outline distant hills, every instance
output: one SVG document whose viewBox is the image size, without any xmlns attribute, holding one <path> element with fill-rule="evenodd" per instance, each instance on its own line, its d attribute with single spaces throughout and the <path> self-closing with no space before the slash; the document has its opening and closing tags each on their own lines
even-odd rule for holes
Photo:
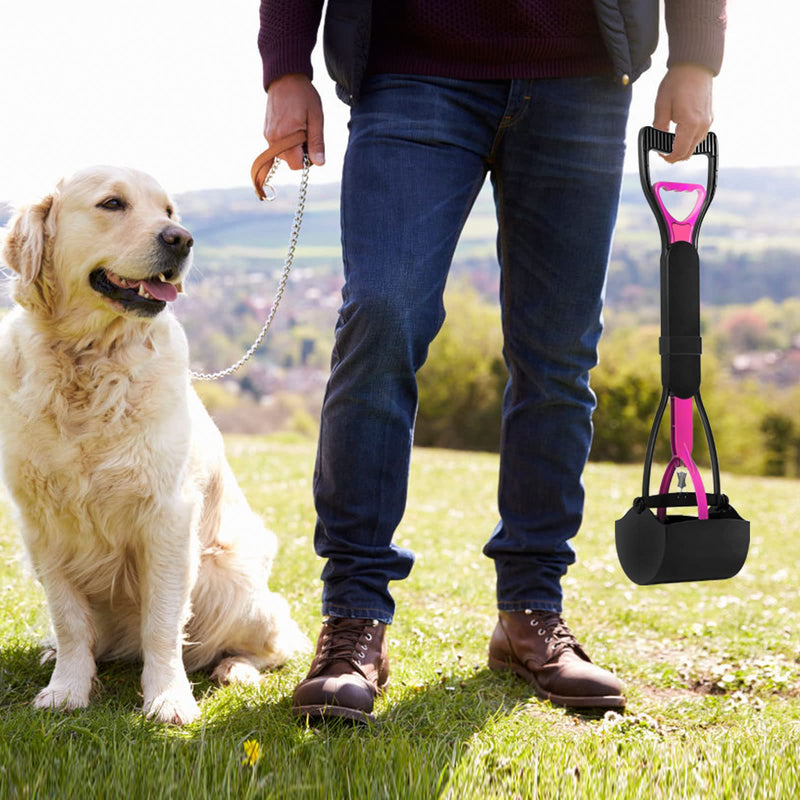
<svg viewBox="0 0 800 800">
<path fill-rule="evenodd" d="M 704 223 L 700 242 L 705 368 L 718 364 L 717 399 L 711 394 L 708 405 L 726 407 L 726 397 L 737 397 L 729 429 L 741 432 L 742 453 L 751 453 L 771 424 L 777 432 L 773 449 L 791 445 L 790 457 L 776 450 L 781 474 L 800 475 L 800 420 L 794 395 L 788 395 L 800 381 L 800 169 L 723 170 L 717 194 Z M 222 387 L 202 385 L 203 399 L 225 431 L 253 432 L 286 428 L 306 432 L 314 430 L 329 368 L 333 331 L 341 299 L 342 271 L 339 237 L 339 185 L 315 182 L 312 172 L 303 225 L 289 284 L 269 335 L 248 365 Z M 193 369 L 213 372 L 237 361 L 255 339 L 271 307 L 286 252 L 296 200 L 296 185 L 278 185 L 278 198 L 273 204 L 259 203 L 250 188 L 188 192 L 176 197 L 184 222 L 195 237 L 195 264 L 183 294 L 172 307 L 187 332 Z M 642 383 L 623 377 L 614 385 L 614 368 L 634 364 L 644 376 L 657 360 L 660 243 L 658 229 L 635 174 L 624 178 L 624 182 L 607 287 L 605 354 L 593 379 L 606 398 L 620 396 L 637 403 Z M 491 193 L 486 189 L 479 196 L 456 251 L 450 285 L 468 284 L 486 298 L 495 312 L 499 278 L 495 253 L 496 223 Z M 745 415 L 737 381 L 771 387 Z M 450 292 L 451 311 L 471 293 Z M 685 169 L 670 173 L 669 180 L 693 180 Z M 11 208 L 0 204 L 0 226 L 7 221 Z M 0 313 L 11 304 L 4 291 L 0 295 Z M 762 467 L 748 459 L 748 470 L 759 471 Z"/>
<path fill-rule="evenodd" d="M 800 169 L 731 169 L 722 171 L 717 192 L 703 226 L 700 242 L 702 271 L 702 300 L 708 304 L 750 303 L 765 296 L 778 301 L 790 296 L 800 296 Z M 279 267 L 283 263 L 295 202 L 296 188 L 280 185 L 278 198 L 270 208 L 256 202 L 250 189 L 188 193 L 178 198 L 185 222 L 193 230 L 197 244 L 197 260 L 206 275 L 221 270 L 260 270 Z M 657 290 L 660 241 L 654 217 L 642 194 L 637 175 L 625 175 L 608 283 L 608 303 L 643 302 Z M 316 273 L 340 273 L 338 184 L 313 184 L 313 173 L 296 262 Z M 454 259 L 454 274 L 467 275 L 475 286 L 491 295 L 495 292 L 497 273 L 495 250 L 496 226 L 494 208 L 487 181 L 466 225 Z M 686 178 L 671 176 L 674 181 L 693 177 L 678 169 Z"/>
<path fill-rule="evenodd" d="M 703 226 L 701 238 L 702 300 L 708 304 L 750 303 L 765 296 L 777 300 L 800 295 L 800 168 L 784 169 L 722 169 L 716 196 Z M 259 204 L 250 188 L 190 192 L 176 197 L 184 221 L 195 237 L 196 247 L 194 281 L 253 272 L 272 273 L 283 264 L 296 198 L 295 185 L 279 185 L 277 200 L 271 204 Z M 644 200 L 637 175 L 625 175 L 616 236 L 609 273 L 608 296 L 609 304 L 655 302 L 653 295 L 658 285 L 659 236 L 652 213 Z M 315 184 L 312 172 L 302 231 L 295 264 L 308 275 L 340 276 L 338 183 Z M 491 295 L 495 290 L 497 277 L 494 210 L 487 182 L 467 223 L 455 256 L 454 273 L 465 275 L 480 290 Z M 687 180 L 688 171 L 679 167 L 669 172 L 671 180 Z M 11 208 L 0 203 L 0 225 L 7 221 Z"/>
</svg>

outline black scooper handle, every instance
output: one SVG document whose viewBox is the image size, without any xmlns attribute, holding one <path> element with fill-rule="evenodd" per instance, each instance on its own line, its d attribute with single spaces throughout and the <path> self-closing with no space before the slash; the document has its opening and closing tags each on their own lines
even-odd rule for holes
<svg viewBox="0 0 800 800">
<path fill-rule="evenodd" d="M 660 275 L 661 291 L 661 334 L 660 343 L 662 386 L 672 395 L 687 399 L 698 393 L 701 381 L 700 292 L 699 265 L 697 242 L 700 225 L 715 193 L 717 173 L 717 138 L 711 131 L 693 152 L 708 158 L 708 179 L 706 185 L 663 181 L 653 184 L 650 176 L 649 151 L 671 152 L 675 135 L 646 126 L 639 133 L 639 163 L 642 188 L 658 222 L 662 243 Z M 684 219 L 675 219 L 666 207 L 662 194 L 689 192 L 696 196 L 694 207 Z"/>
<path fill-rule="evenodd" d="M 692 184 L 664 183 L 652 184 L 649 165 L 649 153 L 654 150 L 663 153 L 672 153 L 675 134 L 662 131 L 647 125 L 640 129 L 638 140 L 639 172 L 642 186 L 645 196 L 654 213 L 661 233 L 663 250 L 677 240 L 689 241 L 696 249 L 700 226 L 716 191 L 718 171 L 718 142 L 714 132 L 710 131 L 696 147 L 692 155 L 706 155 L 708 160 L 708 169 L 706 187 L 700 187 Z M 702 189 L 703 195 L 698 205 L 686 221 L 675 221 L 666 209 L 659 196 L 659 192 L 662 188 L 671 191 L 683 191 Z M 689 222 L 690 230 L 682 229 L 675 226 L 686 226 Z"/>
</svg>

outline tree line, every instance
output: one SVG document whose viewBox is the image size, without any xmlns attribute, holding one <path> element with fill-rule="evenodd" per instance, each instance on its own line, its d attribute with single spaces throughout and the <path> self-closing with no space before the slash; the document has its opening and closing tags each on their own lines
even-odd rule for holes
<svg viewBox="0 0 800 800">
<path fill-rule="evenodd" d="M 800 300 L 792 299 L 780 304 L 767 300 L 748 307 L 712 308 L 704 312 L 704 347 L 701 391 L 714 434 L 723 470 L 748 474 L 800 477 L 800 385 L 778 387 L 759 379 L 736 377 L 730 362 L 740 348 L 792 347 L 800 329 Z M 418 374 L 419 404 L 414 440 L 417 445 L 493 451 L 498 450 L 502 397 L 507 380 L 498 310 L 467 286 L 448 293 L 448 320 L 431 347 L 428 360 Z M 601 461 L 642 462 L 652 421 L 661 392 L 657 309 L 637 312 L 608 312 L 609 322 L 600 346 L 600 362 L 591 374 L 591 386 L 597 398 L 591 459 Z M 669 421 L 664 419 L 655 457 L 669 458 Z M 708 462 L 702 430 L 697 422 L 695 454 L 700 464 Z"/>
</svg>

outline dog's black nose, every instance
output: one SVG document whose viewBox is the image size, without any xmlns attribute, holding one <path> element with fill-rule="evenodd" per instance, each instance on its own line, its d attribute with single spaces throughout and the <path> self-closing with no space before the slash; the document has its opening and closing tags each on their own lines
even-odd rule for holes
<svg viewBox="0 0 800 800">
<path fill-rule="evenodd" d="M 193 240 L 190 233 L 184 228 L 177 226 L 168 226 L 160 232 L 159 237 L 163 245 L 174 255 L 181 258 L 185 257 L 189 252 L 193 244 Z"/>
</svg>

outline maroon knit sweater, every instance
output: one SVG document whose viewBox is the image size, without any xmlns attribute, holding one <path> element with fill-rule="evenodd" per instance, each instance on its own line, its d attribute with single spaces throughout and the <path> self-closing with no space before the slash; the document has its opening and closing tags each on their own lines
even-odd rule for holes
<svg viewBox="0 0 800 800">
<path fill-rule="evenodd" d="M 523 77 L 532 78 L 562 77 L 610 72 L 611 65 L 601 37 L 591 0 L 528 0 L 521 2 L 478 0 L 474 2 L 409 0 L 405 2 L 379 2 L 374 4 L 368 73 L 411 73 L 457 78 L 489 79 Z"/>
<path fill-rule="evenodd" d="M 368 73 L 395 72 L 469 79 L 565 77 L 609 73 L 612 67 L 604 46 L 591 0 L 517 0 L 500 4 L 493 0 L 382 0 L 374 4 Z M 323 0 L 261 0 L 259 46 L 262 55 L 264 87 L 281 74 L 300 73 L 313 77 L 310 59 L 320 22 Z M 724 36 L 726 0 L 665 0 L 670 49 L 669 65 L 688 62 L 705 65 L 716 74 L 721 66 Z"/>
</svg>

